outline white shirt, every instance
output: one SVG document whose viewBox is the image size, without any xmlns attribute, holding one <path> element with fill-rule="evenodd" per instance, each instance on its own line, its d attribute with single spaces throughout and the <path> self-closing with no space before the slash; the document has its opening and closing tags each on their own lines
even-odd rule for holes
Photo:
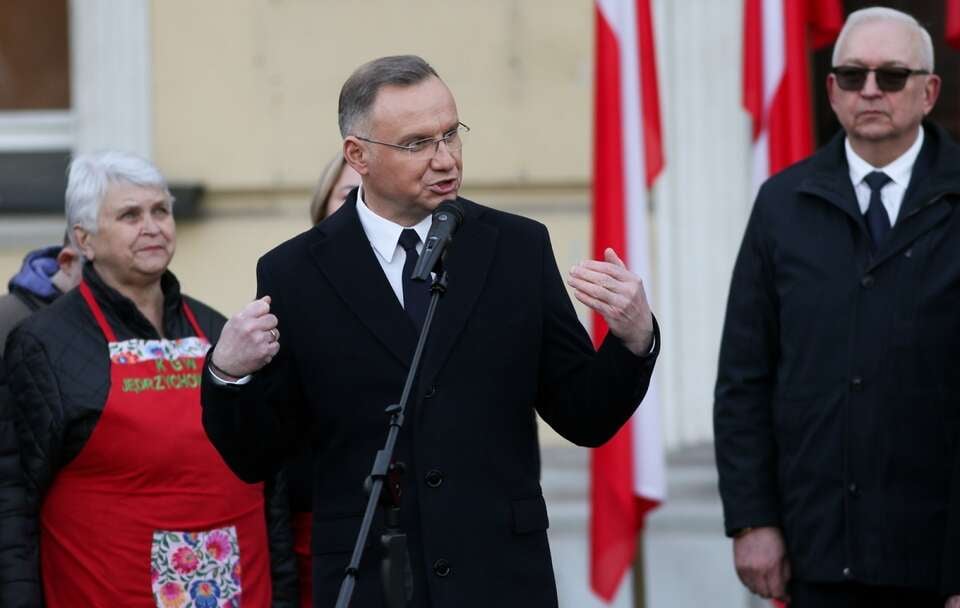
<svg viewBox="0 0 960 608">
<path fill-rule="evenodd" d="M 400 236 L 405 227 L 379 216 L 368 208 L 362 199 L 362 187 L 358 190 L 356 208 L 360 223 L 377 259 L 381 266 L 390 285 L 402 306 L 404 302 L 402 286 L 402 272 L 406 259 L 406 252 L 399 244 Z M 423 245 L 432 224 L 432 215 L 429 215 L 420 222 L 410 228 L 416 231 L 420 239 L 417 249 L 418 254 L 422 251 Z"/>
<path fill-rule="evenodd" d="M 912 172 L 913 167 L 921 149 L 924 138 L 923 128 L 920 126 L 918 136 L 915 141 L 905 153 L 884 167 L 876 168 L 860 157 L 853 149 L 848 139 L 845 140 L 846 159 L 848 163 L 850 178 L 854 188 L 861 213 L 865 214 L 868 210 L 871 193 L 871 189 L 864 179 L 868 174 L 874 171 L 880 171 L 888 175 L 892 180 L 881 188 L 881 200 L 889 217 L 891 226 L 895 225 Z"/>
</svg>

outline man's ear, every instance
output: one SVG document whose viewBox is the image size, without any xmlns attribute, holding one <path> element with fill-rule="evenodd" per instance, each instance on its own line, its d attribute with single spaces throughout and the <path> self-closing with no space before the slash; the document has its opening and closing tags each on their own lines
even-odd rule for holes
<svg viewBox="0 0 960 608">
<path fill-rule="evenodd" d="M 351 135 L 345 138 L 343 144 L 343 153 L 345 161 L 361 176 L 369 174 L 369 149 L 362 141 Z"/>
</svg>

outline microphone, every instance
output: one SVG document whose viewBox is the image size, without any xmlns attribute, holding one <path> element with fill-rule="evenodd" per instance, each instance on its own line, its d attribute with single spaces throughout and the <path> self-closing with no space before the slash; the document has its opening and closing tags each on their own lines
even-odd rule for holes
<svg viewBox="0 0 960 608">
<path fill-rule="evenodd" d="M 433 213 L 432 224 L 421 253 L 411 276 L 412 281 L 425 281 L 430 278 L 430 274 L 441 259 L 445 250 L 452 240 L 454 234 L 463 220 L 464 213 L 462 205 L 455 200 L 448 200 L 440 203 Z"/>
</svg>

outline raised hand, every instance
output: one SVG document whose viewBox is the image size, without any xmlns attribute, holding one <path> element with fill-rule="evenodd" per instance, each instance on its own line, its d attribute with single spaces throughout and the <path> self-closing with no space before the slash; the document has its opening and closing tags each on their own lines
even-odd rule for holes
<svg viewBox="0 0 960 608">
<path fill-rule="evenodd" d="M 270 313 L 270 296 L 265 296 L 248 304 L 240 311 L 231 317 L 225 325 L 212 355 L 212 362 L 215 370 L 230 376 L 227 380 L 231 380 L 251 374 L 268 364 L 279 351 L 279 334 L 277 317 Z"/>
<path fill-rule="evenodd" d="M 650 351 L 653 334 L 653 318 L 645 293 L 642 280 L 628 269 L 612 248 L 607 248 L 604 253 L 605 261 L 587 260 L 578 264 L 571 269 L 568 281 L 579 301 L 597 312 L 604 318 L 610 331 L 621 340 L 630 351 L 637 355 L 645 355 Z"/>
</svg>

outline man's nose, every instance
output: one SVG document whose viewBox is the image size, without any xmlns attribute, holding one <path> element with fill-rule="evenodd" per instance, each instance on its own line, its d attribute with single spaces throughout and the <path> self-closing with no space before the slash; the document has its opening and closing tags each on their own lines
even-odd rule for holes
<svg viewBox="0 0 960 608">
<path fill-rule="evenodd" d="M 861 89 L 861 95 L 869 97 L 875 97 L 883 94 L 883 91 L 879 87 L 876 79 L 877 77 L 874 71 L 867 72 L 863 87 Z"/>
<path fill-rule="evenodd" d="M 456 161 L 453 155 L 444 140 L 437 141 L 437 148 L 431 160 L 431 166 L 437 170 L 445 170 L 450 168 L 455 165 Z"/>
</svg>

